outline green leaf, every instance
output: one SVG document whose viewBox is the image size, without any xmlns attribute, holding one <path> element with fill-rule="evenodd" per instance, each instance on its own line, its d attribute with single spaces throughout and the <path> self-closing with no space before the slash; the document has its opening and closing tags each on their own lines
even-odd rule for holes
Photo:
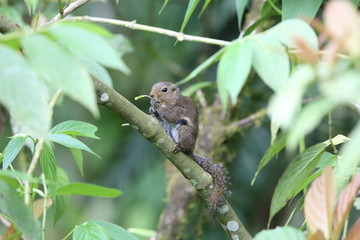
<svg viewBox="0 0 360 240">
<path fill-rule="evenodd" d="M 56 161 L 54 153 L 49 143 L 45 143 L 42 151 L 40 157 L 40 161 L 41 167 L 45 176 L 45 179 L 49 181 L 48 184 L 51 193 L 55 192 L 56 188 L 57 176 L 57 172 Z"/>
<path fill-rule="evenodd" d="M 66 195 L 62 195 L 58 196 L 56 194 L 55 198 L 54 207 L 54 224 L 56 223 L 65 212 L 66 211 L 70 200 L 70 196 Z M 69 180 L 67 175 L 65 171 L 61 168 L 57 167 L 57 180 L 56 184 L 57 188 L 58 188 L 65 185 L 69 183 Z"/>
<path fill-rule="evenodd" d="M 222 55 L 226 48 L 222 48 L 214 54 L 202 63 L 195 69 L 185 78 L 178 82 L 177 85 L 183 84 L 193 79 L 198 76 L 198 75 L 220 59 Z"/>
<path fill-rule="evenodd" d="M 110 240 L 119 240 L 117 239 L 126 240 L 138 240 L 138 239 L 123 228 L 115 224 L 100 220 L 92 220 L 94 221 L 89 221 L 98 225 L 99 225 L 105 229 L 107 233 L 110 238 Z"/>
<path fill-rule="evenodd" d="M 181 28 L 180 32 L 183 32 L 193 12 L 198 4 L 200 0 L 189 0 L 188 6 L 186 11 L 185 15 Z"/>
<path fill-rule="evenodd" d="M 130 74 L 130 70 L 125 64 L 122 59 L 117 56 L 116 51 L 106 39 L 88 30 L 77 25 L 74 25 L 70 23 L 58 23 L 48 30 L 54 37 L 66 46 L 72 51 L 81 55 L 83 55 L 95 61 L 104 66 L 122 71 L 126 74 Z"/>
<path fill-rule="evenodd" d="M 241 30 L 242 28 L 242 20 L 243 16 L 248 0 L 236 0 L 236 10 L 238 22 L 238 29 Z"/>
<path fill-rule="evenodd" d="M 200 18 L 208 6 L 212 1 L 213 0 L 205 0 L 205 3 L 204 3 L 199 15 Z"/>
<path fill-rule="evenodd" d="M 344 144 L 340 151 L 340 155 L 341 157 L 339 161 L 335 170 L 336 181 L 338 189 L 342 189 L 348 181 L 350 177 L 355 174 L 360 164 L 360 122 L 359 120 L 357 124 L 353 129 L 349 135 L 351 140 Z"/>
<path fill-rule="evenodd" d="M 199 83 L 195 83 L 191 85 L 185 89 L 181 91 L 182 95 L 190 97 L 191 96 L 198 90 L 201 89 L 211 86 L 213 84 L 210 82 L 197 82 Z"/>
<path fill-rule="evenodd" d="M 109 74 L 105 68 L 101 65 L 94 61 L 88 58 L 82 56 L 78 56 L 81 62 L 85 67 L 90 74 L 95 78 L 101 81 L 111 87 L 113 87 L 113 83 L 111 78 Z"/>
<path fill-rule="evenodd" d="M 80 149 L 70 148 L 70 150 L 72 154 L 74 160 L 82 176 L 84 176 L 83 169 L 83 158 L 82 151 Z"/>
<path fill-rule="evenodd" d="M 33 214 L 25 204 L 23 198 L 20 197 L 16 189 L 12 188 L 7 184 L 0 179 L 0 207 L 2 214 L 4 214 L 12 220 L 14 224 L 16 229 L 23 233 L 26 239 L 32 240 L 36 240 L 40 239 L 40 235 L 41 231 L 39 222 L 35 221 Z"/>
<path fill-rule="evenodd" d="M 254 240 L 291 240 L 304 240 L 306 239 L 303 233 L 299 230 L 292 227 L 277 227 L 274 229 L 268 230 L 264 230 L 260 232 L 255 236 Z"/>
<path fill-rule="evenodd" d="M 21 43 L 23 47 L 28 60 L 33 67 L 39 74 L 43 80 L 56 89 L 61 88 L 63 92 L 74 100 L 79 102 L 96 116 L 98 115 L 98 111 L 93 83 L 87 72 L 83 70 L 81 65 L 74 56 L 70 55 L 64 48 L 59 47 L 56 43 L 51 41 L 43 35 L 30 35 L 21 39 Z"/>
<path fill-rule="evenodd" d="M 20 171 L 4 170 L 0 170 L 0 176 L 8 177 L 10 178 L 24 180 L 34 183 L 38 183 L 42 181 L 41 180 L 36 178 L 33 178 L 28 175 L 27 174 Z"/>
<path fill-rule="evenodd" d="M 164 2 L 158 14 L 160 15 L 166 6 L 168 4 L 169 0 L 164 0 Z"/>
<path fill-rule="evenodd" d="M 5 46 L 0 44 L 0 102 L 9 110 L 12 119 L 28 129 L 30 134 L 33 134 L 37 136 L 44 137 L 47 135 L 50 128 L 50 113 L 48 108 L 47 97 L 45 93 L 43 84 L 42 84 L 23 58 L 21 54 Z"/>
<path fill-rule="evenodd" d="M 270 36 L 263 34 L 259 34 L 251 40 L 253 52 L 253 65 L 255 70 L 260 77 L 272 90 L 277 91 L 281 87 L 282 87 L 289 77 L 290 67 L 289 58 L 284 48 L 280 42 Z"/>
<path fill-rule="evenodd" d="M 249 41 L 238 41 L 240 42 L 235 42 L 228 46 L 226 48 L 225 52 L 222 57 L 219 63 L 217 75 L 217 81 L 220 98 L 222 102 L 223 108 L 227 107 L 228 96 L 230 96 L 232 104 L 235 105 L 237 101 L 237 98 L 248 77 L 249 73 L 251 69 L 252 59 L 252 49 Z"/>
<path fill-rule="evenodd" d="M 56 191 L 56 195 L 77 195 L 94 196 L 101 197 L 114 198 L 122 194 L 122 192 L 116 189 L 103 187 L 97 185 L 85 183 L 77 182 L 79 183 L 70 183 L 61 187 L 59 187 Z"/>
<path fill-rule="evenodd" d="M 284 133 L 280 133 L 274 141 L 266 151 L 264 155 L 260 161 L 258 168 L 252 180 L 251 185 L 253 185 L 260 171 L 269 163 L 271 159 L 281 151 L 286 145 L 286 134 Z"/>
<path fill-rule="evenodd" d="M 67 135 L 63 134 L 52 134 L 49 136 L 49 140 L 70 148 L 80 149 L 88 152 L 100 158 L 100 157 L 87 146 L 79 140 Z"/>
<path fill-rule="evenodd" d="M 352 0 L 352 1 L 356 7 L 358 4 L 359 4 L 360 0 Z"/>
<path fill-rule="evenodd" d="M 243 37 L 250 35 L 255 29 L 266 21 L 267 21 L 272 17 L 278 15 L 278 13 L 276 12 L 270 11 L 272 12 L 267 13 L 259 19 L 254 22 L 253 24 L 248 27 L 243 35 Z M 267 3 L 266 1 L 265 5 Z"/>
<path fill-rule="evenodd" d="M 68 120 L 60 123 L 55 126 L 50 130 L 50 134 L 62 134 L 80 136 L 97 139 L 99 139 L 95 134 L 95 133 L 98 129 L 97 127 L 91 124 L 85 122 L 72 120 Z"/>
<path fill-rule="evenodd" d="M 150 238 L 150 239 L 155 237 L 156 233 L 156 231 L 147 229 L 135 228 L 128 228 L 128 230 L 129 232 L 142 237 L 146 238 Z"/>
<path fill-rule="evenodd" d="M 110 238 L 103 227 L 93 222 L 86 222 L 79 226 L 76 226 L 73 235 L 73 240 L 110 240 Z"/>
<path fill-rule="evenodd" d="M 310 147 L 304 151 L 294 159 L 291 162 L 281 177 L 276 187 L 272 198 L 270 210 L 269 222 L 270 224 L 271 220 L 276 213 L 285 206 L 286 202 L 292 198 L 297 190 L 306 179 L 312 172 L 316 166 L 319 160 L 321 155 L 329 144 L 327 143 L 319 143 L 311 147 Z"/>
<path fill-rule="evenodd" d="M 271 35 L 271 37 L 276 39 L 287 47 L 292 49 L 297 48 L 296 40 L 302 40 L 309 48 L 315 52 L 319 50 L 318 38 L 315 32 L 308 23 L 300 19 L 290 19 L 281 22 L 273 27 L 266 31 L 267 34 Z"/>
<path fill-rule="evenodd" d="M 29 14 L 34 14 L 38 3 L 38 0 L 25 0 L 25 2 L 29 11 Z"/>
<path fill-rule="evenodd" d="M 19 135 L 12 137 L 5 149 L 5 151 L 3 157 L 3 169 L 6 170 L 16 157 L 24 145 L 27 137 L 29 137 L 26 135 Z"/>
<path fill-rule="evenodd" d="M 310 22 L 315 16 L 320 7 L 323 0 L 299 0 L 295 1 L 291 0 L 282 0 L 282 20 L 284 20 L 292 18 L 301 18 L 308 22 Z"/>
</svg>

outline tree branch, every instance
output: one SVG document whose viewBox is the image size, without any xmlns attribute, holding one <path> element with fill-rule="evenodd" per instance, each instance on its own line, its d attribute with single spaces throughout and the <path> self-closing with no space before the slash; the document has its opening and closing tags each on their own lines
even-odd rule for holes
<svg viewBox="0 0 360 240">
<path fill-rule="evenodd" d="M 70 17 L 63 20 L 64 21 L 84 21 L 102 23 L 110 24 L 114 25 L 121 26 L 134 30 L 139 30 L 143 31 L 152 32 L 176 38 L 179 41 L 186 41 L 199 42 L 216 45 L 223 46 L 229 45 L 231 42 L 215 39 L 184 34 L 184 33 L 174 31 L 156 27 L 146 25 L 138 24 L 134 21 L 127 21 L 112 19 L 103 18 L 86 16 L 81 16 L 79 17 Z"/>
<path fill-rule="evenodd" d="M 83 5 L 91 1 L 92 0 L 78 0 L 70 4 L 69 5 L 69 6 L 65 8 L 62 14 L 63 14 L 63 18 L 64 17 L 71 13 Z M 47 25 L 51 24 L 61 19 L 62 17 L 60 13 L 57 14 L 57 15 L 46 24 Z"/>
<path fill-rule="evenodd" d="M 185 154 L 181 152 L 174 154 L 172 151 L 175 143 L 167 133 L 163 130 L 158 121 L 158 120 L 146 114 L 136 107 L 113 89 L 105 84 L 95 79 L 95 87 L 97 95 L 98 103 L 106 106 L 106 107 L 122 116 L 126 121 L 145 138 L 154 144 L 175 166 L 195 188 L 203 199 L 207 201 L 211 195 L 213 188 L 213 181 L 211 176 Z M 248 240 L 252 238 L 245 228 L 228 202 L 226 201 L 224 205 L 216 216 L 231 239 Z"/>
</svg>

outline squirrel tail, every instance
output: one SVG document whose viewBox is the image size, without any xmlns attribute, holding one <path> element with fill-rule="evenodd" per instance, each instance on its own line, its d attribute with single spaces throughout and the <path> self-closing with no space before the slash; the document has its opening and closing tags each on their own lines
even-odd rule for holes
<svg viewBox="0 0 360 240">
<path fill-rule="evenodd" d="M 214 164 L 210 162 L 210 159 L 201 156 L 193 155 L 194 161 L 213 177 L 214 183 L 214 189 L 208 201 L 208 205 L 210 213 L 214 217 L 219 207 L 224 204 L 225 198 L 230 197 L 231 191 L 227 188 L 227 184 L 229 184 L 230 177 L 228 176 L 228 172 L 224 169 L 222 165 L 218 164 Z"/>
</svg>

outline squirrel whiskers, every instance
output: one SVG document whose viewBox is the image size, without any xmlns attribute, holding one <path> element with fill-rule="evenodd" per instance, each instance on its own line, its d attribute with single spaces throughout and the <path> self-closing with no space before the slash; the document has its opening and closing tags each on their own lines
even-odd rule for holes
<svg viewBox="0 0 360 240">
<path fill-rule="evenodd" d="M 231 192 L 228 190 L 227 185 L 229 182 L 228 172 L 219 164 L 214 164 L 210 162 L 210 159 L 192 154 L 194 150 L 198 131 L 198 119 L 199 115 L 195 104 L 192 99 L 182 95 L 181 94 L 178 87 L 174 84 L 169 82 L 159 82 L 154 84 L 150 92 L 151 102 L 150 113 L 160 120 L 165 131 L 173 138 L 176 143 L 173 151 L 175 152 L 182 151 L 190 157 L 201 167 L 213 177 L 214 183 L 214 188 L 208 202 L 209 211 L 212 216 L 214 216 L 217 210 L 224 202 L 225 198 L 230 196 Z"/>
</svg>

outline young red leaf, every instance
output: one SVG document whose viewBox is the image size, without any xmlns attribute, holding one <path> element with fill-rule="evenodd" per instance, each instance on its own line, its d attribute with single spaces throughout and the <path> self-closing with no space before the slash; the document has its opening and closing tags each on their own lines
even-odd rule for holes
<svg viewBox="0 0 360 240">
<path fill-rule="evenodd" d="M 359 192 L 360 188 L 360 173 L 359 173 L 354 176 L 352 180 L 345 188 L 342 192 L 339 197 L 338 203 L 336 208 L 334 226 L 334 235 L 336 240 L 339 235 L 353 203 L 356 197 L 356 194 Z"/>
<path fill-rule="evenodd" d="M 335 209 L 336 188 L 334 180 L 334 175 L 333 171 L 331 167 L 327 167 L 321 175 L 312 184 L 305 198 L 305 219 L 306 219 L 308 228 L 314 233 L 319 230 L 323 233 L 324 237 L 328 240 L 331 235 L 333 214 Z"/>
<path fill-rule="evenodd" d="M 344 239 L 347 240 L 356 240 L 360 239 L 360 219 L 359 217 L 355 223 L 354 223 L 349 232 L 346 238 Z"/>
<path fill-rule="evenodd" d="M 318 230 L 314 233 L 313 233 L 307 237 L 307 240 L 325 240 L 325 238 L 322 232 L 323 231 Z"/>
</svg>

